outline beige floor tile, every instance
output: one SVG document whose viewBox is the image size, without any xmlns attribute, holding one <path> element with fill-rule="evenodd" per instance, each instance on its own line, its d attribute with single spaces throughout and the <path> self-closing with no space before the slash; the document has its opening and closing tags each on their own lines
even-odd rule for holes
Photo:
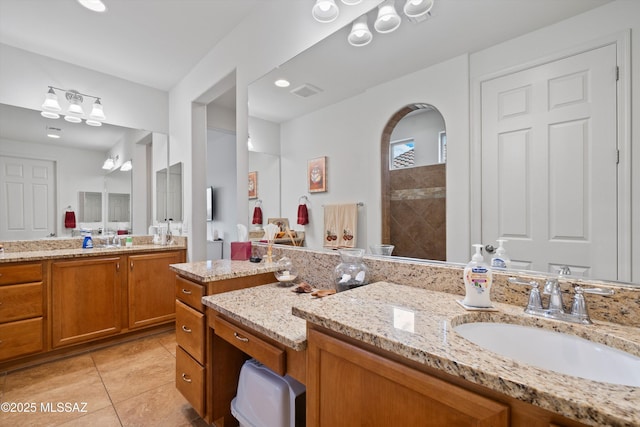
<svg viewBox="0 0 640 427">
<path fill-rule="evenodd" d="M 158 340 L 163 347 L 165 347 L 175 358 L 176 354 L 176 338 L 175 331 L 170 333 L 169 333 L 159 336 Z"/>
<path fill-rule="evenodd" d="M 109 406 L 100 410 L 83 416 L 61 424 L 58 424 L 57 427 L 85 427 L 89 426 L 108 427 L 121 427 L 120 421 L 113 407 Z"/>
<path fill-rule="evenodd" d="M 114 403 L 115 409 L 124 427 L 142 427 L 146 426 L 163 427 L 174 427 L 184 425 L 191 425 L 199 419 L 198 415 L 191 407 L 180 393 L 179 393 L 172 382 L 121 402 Z"/>
<path fill-rule="evenodd" d="M 12 372 L 7 374 L 3 401 L 26 405 L 30 412 L 15 412 L 3 413 L 1 425 L 22 426 L 44 426 L 55 425 L 110 406 L 111 402 L 90 356 L 86 354 L 18 371 Z"/>
<path fill-rule="evenodd" d="M 162 385 L 169 383 L 173 384 L 175 375 L 175 358 L 156 340 L 145 339 L 137 342 L 127 343 L 120 346 L 98 351 L 91 354 L 94 360 L 106 389 L 113 402 L 119 402 Z"/>
</svg>

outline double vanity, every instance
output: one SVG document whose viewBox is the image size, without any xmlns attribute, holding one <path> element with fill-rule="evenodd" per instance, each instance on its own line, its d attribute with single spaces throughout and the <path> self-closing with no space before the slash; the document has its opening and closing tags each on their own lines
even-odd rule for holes
<svg viewBox="0 0 640 427">
<path fill-rule="evenodd" d="M 528 289 L 508 282 L 508 276 L 497 274 L 493 291 L 494 311 L 468 311 L 456 302 L 463 295 L 462 267 L 377 257 L 364 259 L 373 273 L 372 284 L 323 298 L 292 292 L 292 288 L 279 285 L 273 275 L 275 265 L 223 260 L 172 265 L 185 287 L 176 286 L 177 294 L 194 292 L 188 286 L 198 285 L 202 293 L 192 303 L 181 301 L 199 320 L 200 334 L 194 338 L 194 326 L 182 322 L 179 309 L 175 328 L 184 363 L 178 357 L 176 385 L 206 420 L 219 425 L 236 425 L 229 406 L 236 393 L 239 370 L 246 359 L 253 357 L 280 375 L 287 374 L 306 385 L 306 422 L 308 426 L 364 425 L 441 425 L 564 426 L 596 425 L 627 426 L 640 425 L 640 387 L 635 383 L 640 367 L 640 289 L 617 284 L 598 284 L 606 288 L 615 288 L 614 296 L 586 298 L 594 325 L 582 325 L 525 315 Z M 526 331 L 560 333 L 586 338 L 587 349 L 571 355 L 563 340 L 550 346 L 547 337 L 535 338 L 533 362 L 521 359 L 519 355 L 500 355 L 497 348 L 475 343 L 476 336 L 463 333 L 464 326 L 487 325 L 497 328 L 519 325 Z M 275 259 L 286 254 L 298 268 L 300 277 L 317 289 L 332 288 L 331 272 L 338 261 L 337 254 L 297 248 L 276 247 Z M 590 351 L 612 350 L 630 359 L 627 366 L 591 358 Z M 613 365 L 630 371 L 593 379 L 583 371 L 607 372 Z M 566 365 L 576 365 L 583 372 L 563 372 Z M 181 368 L 195 361 L 198 369 L 189 371 Z M 189 347 L 191 341 L 200 343 L 197 351 Z M 537 364 L 548 359 L 560 365 Z M 506 333 L 494 328 L 488 335 Z M 525 280 L 545 280 L 539 277 L 529 277 Z M 570 286 L 563 282 L 567 294 Z"/>
</svg>

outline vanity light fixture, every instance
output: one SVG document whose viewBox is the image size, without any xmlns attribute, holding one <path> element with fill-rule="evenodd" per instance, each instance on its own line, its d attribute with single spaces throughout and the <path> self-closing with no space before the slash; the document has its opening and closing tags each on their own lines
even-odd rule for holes
<svg viewBox="0 0 640 427">
<path fill-rule="evenodd" d="M 394 31 L 401 25 L 402 19 L 396 10 L 395 6 L 396 0 L 385 0 L 378 5 L 377 12 L 377 16 L 374 23 L 375 30 L 379 33 L 390 33 Z M 435 0 L 403 0 L 405 3 L 403 9 L 404 14 L 409 21 L 416 23 L 425 20 L 431 13 Z M 352 46 L 359 47 L 367 45 L 372 41 L 373 37 L 367 23 L 367 13 L 354 21 L 351 30 L 347 36 L 347 40 Z M 360 3 L 361 0 L 341 0 L 346 5 L 354 5 Z M 314 8 L 318 7 L 322 0 L 316 0 Z M 332 22 L 328 20 L 326 21 L 316 18 L 319 22 Z M 335 5 L 335 1 L 331 0 L 331 4 Z"/>
<path fill-rule="evenodd" d="M 53 127 L 47 127 L 46 129 L 46 133 L 47 137 L 55 139 L 60 139 L 61 137 L 61 129 Z"/>
<path fill-rule="evenodd" d="M 426 16 L 430 11 L 434 4 L 434 0 L 407 0 L 403 8 L 404 13 L 408 18 L 418 20 L 426 19 Z"/>
<path fill-rule="evenodd" d="M 327 23 L 334 21 L 339 16 L 339 10 L 334 0 L 316 0 L 316 1 L 312 9 L 312 15 L 318 22 Z"/>
<path fill-rule="evenodd" d="M 365 14 L 355 20 L 352 27 L 351 31 L 348 37 L 348 42 L 353 46 L 359 47 L 364 46 L 368 44 L 372 41 L 373 37 L 367 23 L 367 15 Z"/>
<path fill-rule="evenodd" d="M 394 31 L 401 25 L 401 19 L 396 10 L 395 9 L 395 0 L 386 0 L 378 6 L 378 15 L 374 23 L 374 27 L 378 33 L 389 33 Z"/>
<path fill-rule="evenodd" d="M 131 160 L 129 160 L 122 164 L 121 168 L 120 166 L 120 171 L 124 171 L 123 172 L 132 170 L 132 164 Z"/>
<path fill-rule="evenodd" d="M 106 120 L 100 98 L 95 96 L 81 93 L 75 90 L 70 90 L 49 86 L 49 89 L 45 97 L 45 101 L 42 105 L 42 109 L 41 116 L 52 119 L 58 119 L 62 111 L 56 91 L 64 92 L 66 98 L 69 103 L 64 119 L 69 122 L 74 123 L 81 123 L 85 116 L 83 105 L 84 97 L 95 98 L 91 112 L 86 120 L 86 124 L 92 126 L 101 126 L 103 121 Z"/>
<path fill-rule="evenodd" d="M 118 154 L 114 157 L 110 157 L 107 159 L 105 161 L 102 167 L 102 169 L 107 170 L 111 170 L 115 167 L 116 163 L 116 162 L 119 158 Z"/>
<path fill-rule="evenodd" d="M 84 7 L 94 12 L 99 12 L 99 13 L 107 11 L 106 10 L 106 5 L 100 0 L 78 0 L 78 3 L 82 5 Z"/>
</svg>

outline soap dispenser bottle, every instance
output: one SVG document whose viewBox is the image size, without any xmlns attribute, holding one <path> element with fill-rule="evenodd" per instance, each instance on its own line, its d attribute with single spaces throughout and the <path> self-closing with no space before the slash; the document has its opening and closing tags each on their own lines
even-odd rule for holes
<svg viewBox="0 0 640 427">
<path fill-rule="evenodd" d="M 482 244 L 474 244 L 475 249 L 475 253 L 470 261 L 464 270 L 465 297 L 462 303 L 467 306 L 481 308 L 492 308 L 490 297 L 490 290 L 492 283 L 492 275 L 491 268 L 485 263 L 481 252 Z"/>
<path fill-rule="evenodd" d="M 506 240 L 498 239 L 497 241 L 499 245 L 494 254 L 491 260 L 491 267 L 495 269 L 506 269 L 510 268 L 511 260 L 505 249 L 503 245 Z"/>
<path fill-rule="evenodd" d="M 90 233 L 85 233 L 84 240 L 83 238 L 83 243 L 82 247 L 85 249 L 89 249 L 93 248 L 93 241 L 91 236 Z"/>
</svg>

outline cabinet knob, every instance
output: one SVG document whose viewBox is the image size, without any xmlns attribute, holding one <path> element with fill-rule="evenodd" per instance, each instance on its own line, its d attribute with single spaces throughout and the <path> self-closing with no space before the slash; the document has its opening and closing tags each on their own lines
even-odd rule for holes
<svg viewBox="0 0 640 427">
<path fill-rule="evenodd" d="M 116 271 L 118 272 L 120 271 L 120 267 L 119 263 L 116 263 Z"/>
<path fill-rule="evenodd" d="M 182 289 L 182 293 L 187 295 L 191 295 L 192 293 L 192 291 L 187 289 Z"/>
<path fill-rule="evenodd" d="M 182 376 L 182 380 L 188 383 L 191 383 L 192 381 L 193 380 L 189 378 L 186 374 L 187 373 L 182 373 L 181 378 Z"/>
<path fill-rule="evenodd" d="M 192 331 L 193 330 L 189 328 L 184 325 L 183 324 L 182 329 L 183 331 L 187 333 L 191 333 Z"/>
<path fill-rule="evenodd" d="M 236 332 L 234 332 L 234 337 L 240 341 L 243 342 L 249 342 L 249 339 L 240 335 Z"/>
<path fill-rule="evenodd" d="M 131 261 L 130 264 L 130 268 L 133 272 L 134 265 L 133 261 Z"/>
</svg>

